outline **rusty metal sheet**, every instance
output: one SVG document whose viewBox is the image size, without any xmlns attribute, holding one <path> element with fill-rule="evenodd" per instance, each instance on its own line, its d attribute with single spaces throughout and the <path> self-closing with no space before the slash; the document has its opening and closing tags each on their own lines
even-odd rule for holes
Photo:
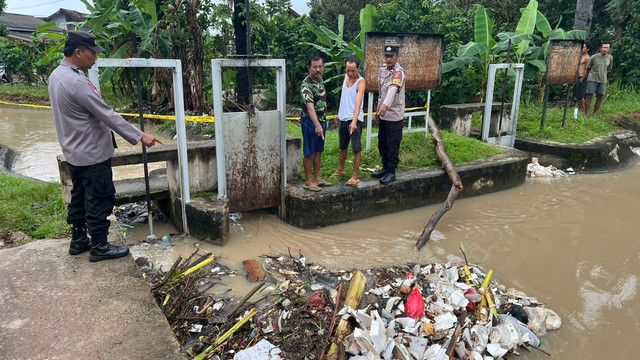
<svg viewBox="0 0 640 360">
<path fill-rule="evenodd" d="M 380 68 L 384 63 L 383 49 L 385 45 L 394 45 L 399 46 L 399 57 L 398 62 L 404 69 L 406 73 L 406 90 L 434 89 L 440 87 L 444 35 L 438 34 L 398 33 L 368 32 L 365 38 L 365 76 L 367 92 L 378 92 L 378 85 L 377 80 Z"/>
<path fill-rule="evenodd" d="M 576 84 L 577 78 L 580 60 L 582 53 L 583 40 L 553 40 L 551 42 L 547 73 L 546 85 L 567 84 Z"/>
<path fill-rule="evenodd" d="M 277 206 L 281 205 L 281 176 L 280 157 L 281 153 L 280 142 L 280 126 L 281 116 L 280 111 L 257 112 L 254 118 L 243 112 L 223 114 L 226 160 L 227 194 L 230 212 L 240 212 Z"/>
</svg>

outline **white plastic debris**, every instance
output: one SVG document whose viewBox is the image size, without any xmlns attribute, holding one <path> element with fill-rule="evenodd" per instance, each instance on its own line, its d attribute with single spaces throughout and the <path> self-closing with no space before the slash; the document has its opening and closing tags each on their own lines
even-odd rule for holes
<svg viewBox="0 0 640 360">
<path fill-rule="evenodd" d="M 376 310 L 371 311 L 372 320 L 369 332 L 370 338 L 376 351 L 379 353 L 383 352 L 387 346 L 387 340 L 385 324 L 380 318 Z"/>
<path fill-rule="evenodd" d="M 537 336 L 541 336 L 546 334 L 546 329 L 545 322 L 547 315 L 547 313 L 544 308 L 538 307 L 529 307 L 527 306 L 523 308 L 527 315 L 528 319 L 527 327 L 534 332 Z"/>
<path fill-rule="evenodd" d="M 492 344 L 498 344 L 507 350 L 515 348 L 520 342 L 520 336 L 517 330 L 513 324 L 509 323 L 501 323 L 491 329 L 491 334 L 490 332 L 489 339 Z M 493 357 L 496 355 L 492 353 Z M 487 349 L 489 346 L 487 344 Z"/>
<path fill-rule="evenodd" d="M 452 313 L 449 312 L 435 317 L 435 323 L 434 328 L 436 332 L 442 330 L 446 330 L 452 328 L 457 321 L 457 320 L 456 316 Z"/>
<path fill-rule="evenodd" d="M 355 340 L 361 348 L 369 353 L 373 353 L 377 357 L 379 357 L 379 353 L 376 349 L 371 340 L 367 331 L 360 328 L 356 328 L 353 333 L 353 336 Z"/>
<path fill-rule="evenodd" d="M 508 350 L 503 348 L 498 344 L 488 344 L 487 347 L 487 351 L 495 358 L 499 358 L 506 354 Z"/>
<path fill-rule="evenodd" d="M 547 311 L 547 316 L 545 320 L 545 324 L 546 330 L 555 330 L 559 329 L 562 323 L 561 319 L 558 315 L 557 313 L 550 309 L 545 309 L 546 313 Z"/>
<path fill-rule="evenodd" d="M 430 360 L 447 360 L 449 359 L 447 355 L 446 354 L 446 348 L 444 348 L 440 345 L 438 344 L 434 344 L 427 349 L 423 356 L 423 359 Z"/>
<path fill-rule="evenodd" d="M 238 352 L 233 359 L 236 360 L 279 360 L 282 358 L 280 356 L 281 350 L 273 345 L 268 341 L 263 339 L 252 347 Z"/>
<path fill-rule="evenodd" d="M 538 158 L 533 157 L 531 163 L 527 165 L 527 173 L 532 177 L 564 177 L 568 175 L 564 172 L 559 170 L 551 165 L 547 166 L 543 166 L 538 163 Z"/>
<path fill-rule="evenodd" d="M 193 324 L 191 328 L 190 327 L 189 332 L 194 332 L 198 333 L 201 332 L 203 326 L 199 324 Z"/>
<path fill-rule="evenodd" d="M 371 294 L 380 296 L 388 293 L 391 289 L 392 288 L 391 285 L 387 285 L 383 287 L 377 287 L 379 288 L 369 290 L 368 292 Z"/>
<path fill-rule="evenodd" d="M 422 359 L 425 352 L 427 348 L 429 341 L 427 338 L 418 337 L 412 336 L 408 336 L 403 339 L 410 341 L 409 342 L 409 350 L 413 357 L 417 359 Z"/>
</svg>

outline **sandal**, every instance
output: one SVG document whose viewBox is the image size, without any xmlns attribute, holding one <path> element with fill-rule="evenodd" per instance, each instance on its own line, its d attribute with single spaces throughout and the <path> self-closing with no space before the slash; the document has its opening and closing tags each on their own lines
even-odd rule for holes
<svg viewBox="0 0 640 360">
<path fill-rule="evenodd" d="M 328 177 L 332 178 L 336 178 L 340 176 L 341 175 L 345 174 L 345 171 L 339 172 L 337 171 L 335 172 L 331 175 Z"/>
<path fill-rule="evenodd" d="M 332 183 L 327 181 L 323 181 L 323 182 L 317 184 L 317 186 L 321 187 L 325 187 L 333 185 Z"/>
<path fill-rule="evenodd" d="M 322 189 L 320 187 L 314 186 L 303 186 L 303 189 L 308 191 L 317 192 L 321 191 Z"/>
<path fill-rule="evenodd" d="M 360 179 L 349 179 L 346 183 L 347 186 L 355 186 L 359 184 L 360 183 Z"/>
</svg>

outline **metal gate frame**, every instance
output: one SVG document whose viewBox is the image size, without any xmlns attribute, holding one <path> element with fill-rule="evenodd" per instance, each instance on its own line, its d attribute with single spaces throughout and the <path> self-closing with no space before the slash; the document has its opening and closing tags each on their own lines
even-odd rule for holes
<svg viewBox="0 0 640 360">
<path fill-rule="evenodd" d="M 521 63 L 508 64 L 504 63 L 502 64 L 490 64 L 487 87 L 485 106 L 482 128 L 482 141 L 486 142 L 490 144 L 495 144 L 513 147 L 515 142 L 517 123 L 520 101 L 524 69 L 525 65 Z M 516 72 L 516 80 L 515 80 L 510 123 L 511 121 L 510 132 L 504 136 L 500 136 L 500 129 L 498 129 L 498 137 L 489 137 L 490 125 L 496 74 L 496 69 L 514 69 Z"/>
<path fill-rule="evenodd" d="M 284 190 L 287 184 L 286 159 L 286 69 L 285 59 L 212 59 L 211 63 L 212 69 L 212 76 L 213 98 L 215 134 L 223 134 L 224 125 L 222 120 L 223 116 L 222 91 L 222 67 L 229 67 L 239 68 L 244 67 L 264 67 L 276 69 L 277 101 L 277 109 L 281 114 L 281 140 L 280 144 L 281 148 L 280 164 L 281 170 L 281 201 L 280 210 L 281 218 L 284 217 L 285 211 Z M 224 136 L 216 137 L 216 153 L 217 169 L 218 197 L 227 197 L 226 157 L 224 144 L 225 142 Z"/>
<path fill-rule="evenodd" d="M 158 67 L 171 68 L 173 77 L 174 106 L 175 110 L 177 137 L 178 162 L 180 175 L 178 179 L 178 186 L 180 187 L 181 195 L 182 218 L 184 233 L 189 234 L 186 215 L 186 204 L 190 202 L 190 191 L 187 154 L 186 125 L 184 106 L 183 93 L 182 72 L 181 61 L 173 59 L 150 59 L 138 58 L 116 59 L 103 59 L 99 58 L 93 66 L 88 72 L 89 78 L 100 93 L 98 67 L 112 67 L 116 68 L 121 67 L 149 67 L 153 68 Z"/>
</svg>

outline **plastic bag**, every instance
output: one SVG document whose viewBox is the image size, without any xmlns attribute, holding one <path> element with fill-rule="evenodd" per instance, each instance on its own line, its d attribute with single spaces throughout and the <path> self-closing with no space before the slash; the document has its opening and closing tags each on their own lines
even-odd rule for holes
<svg viewBox="0 0 640 360">
<path fill-rule="evenodd" d="M 419 290 L 416 286 L 409 295 L 406 302 L 405 309 L 407 316 L 416 319 L 424 314 L 425 309 L 425 305 L 424 300 Z"/>
</svg>

